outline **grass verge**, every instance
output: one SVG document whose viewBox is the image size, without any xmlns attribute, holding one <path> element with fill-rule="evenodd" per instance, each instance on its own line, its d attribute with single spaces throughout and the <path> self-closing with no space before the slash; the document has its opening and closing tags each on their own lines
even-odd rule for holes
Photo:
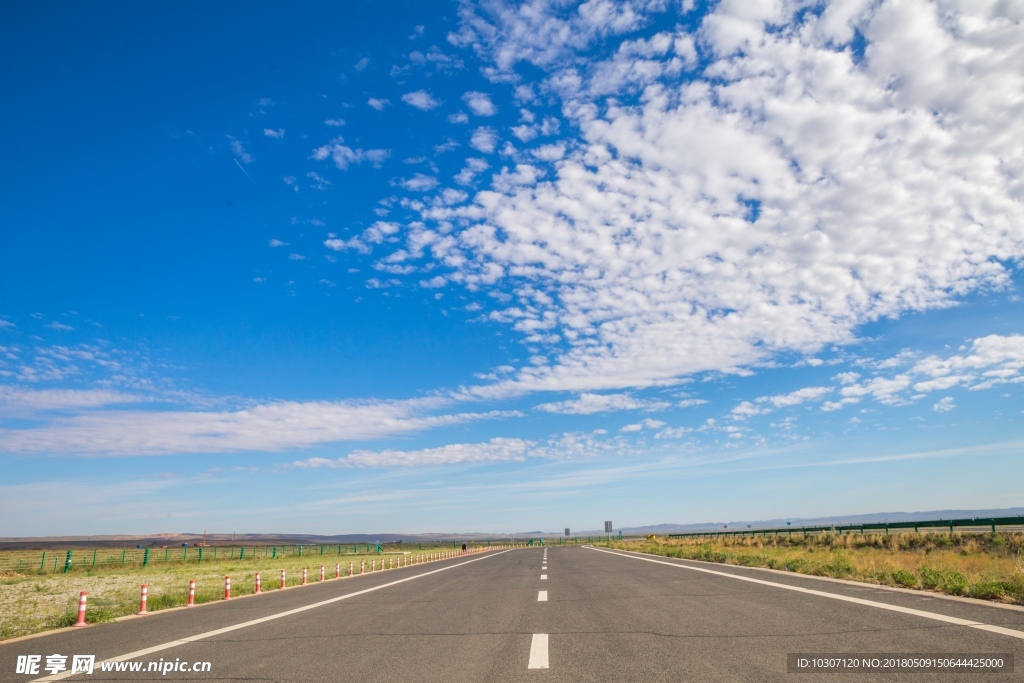
<svg viewBox="0 0 1024 683">
<path fill-rule="evenodd" d="M 908 534 L 826 534 L 804 537 L 729 537 L 717 539 L 650 539 L 643 541 L 612 541 L 595 544 L 605 547 L 637 551 L 661 556 L 781 570 L 947 594 L 1024 605 L 1024 533 L 950 534 L 946 533 Z"/>
</svg>

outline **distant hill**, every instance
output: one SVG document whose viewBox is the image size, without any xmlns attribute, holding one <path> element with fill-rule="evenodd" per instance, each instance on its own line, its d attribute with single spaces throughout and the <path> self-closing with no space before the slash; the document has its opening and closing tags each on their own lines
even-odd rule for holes
<svg viewBox="0 0 1024 683">
<path fill-rule="evenodd" d="M 731 529 L 784 527 L 788 521 L 795 527 L 866 523 L 917 521 L 941 519 L 1024 516 L 1024 507 L 1002 509 L 962 510 L 943 510 L 912 512 L 887 512 L 840 516 L 801 518 L 787 518 L 682 524 L 666 523 L 651 525 L 616 528 L 615 532 L 630 535 L 681 533 L 720 529 L 727 525 Z M 235 534 L 213 533 L 207 534 L 207 543 L 211 545 L 332 544 L 414 542 L 446 542 L 489 539 L 528 538 L 563 536 L 561 532 L 546 532 L 535 530 L 515 533 L 447 532 L 417 534 L 398 534 L 394 533 L 319 535 L 311 534 Z M 202 541 L 203 533 L 157 533 L 146 535 L 118 535 L 35 537 L 0 537 L 0 549 L 70 547 L 95 547 L 117 545 L 140 545 L 152 547 L 177 546 L 183 543 L 194 545 Z M 604 530 L 582 530 L 573 532 L 574 536 L 603 536 Z"/>
<path fill-rule="evenodd" d="M 663 524 L 629 527 L 615 529 L 616 533 L 620 531 L 625 534 L 653 534 L 680 533 L 720 529 L 727 525 L 731 529 L 742 529 L 750 525 L 751 529 L 782 527 L 789 521 L 794 527 L 803 526 L 818 526 L 867 523 L 917 521 L 943 519 L 958 519 L 980 517 L 1001 517 L 1024 516 L 1024 506 L 1015 508 L 971 510 L 945 510 L 910 512 L 886 512 L 839 516 L 802 518 L 783 518 L 763 520 L 739 520 L 723 522 L 706 522 L 690 524 Z M 578 531 L 575 535 L 604 535 L 603 530 Z"/>
</svg>

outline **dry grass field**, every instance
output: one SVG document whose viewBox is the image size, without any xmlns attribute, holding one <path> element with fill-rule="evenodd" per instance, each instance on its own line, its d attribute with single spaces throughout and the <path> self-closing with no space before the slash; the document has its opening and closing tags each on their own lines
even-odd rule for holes
<svg viewBox="0 0 1024 683">
<path fill-rule="evenodd" d="M 672 539 L 658 538 L 640 541 L 610 541 L 598 545 L 671 557 L 773 569 L 930 591 L 1024 605 L 1024 533 L 989 533 L 981 534 L 917 533 L 877 534 L 825 534 L 802 537 L 769 537 L 735 536 L 713 539 Z"/>
<path fill-rule="evenodd" d="M 79 591 L 88 591 L 87 620 L 93 624 L 138 612 L 141 585 L 146 583 L 148 592 L 148 612 L 186 604 L 189 580 L 194 578 L 197 583 L 195 601 L 199 603 L 223 599 L 224 575 L 231 575 L 232 596 L 252 594 L 255 588 L 255 572 L 261 572 L 261 591 L 279 590 L 280 570 L 285 569 L 289 588 L 301 584 L 302 567 L 308 567 L 308 579 L 310 583 L 319 581 L 320 565 L 324 565 L 328 581 L 335 577 L 335 564 L 340 562 L 342 576 L 346 577 L 350 561 L 357 576 L 363 561 L 368 572 L 371 560 L 376 564 L 377 570 L 391 558 L 396 565 L 400 557 L 409 561 L 426 560 L 431 552 L 451 551 L 451 547 L 426 550 L 410 549 L 403 552 L 310 556 L 248 557 L 244 560 L 232 559 L 205 560 L 201 565 L 194 562 L 156 562 L 144 568 L 139 565 L 89 567 L 80 565 L 68 573 L 38 570 L 38 552 L 34 553 L 36 560 L 33 569 L 0 570 L 0 641 L 45 630 L 72 625 L 76 618 Z"/>
</svg>

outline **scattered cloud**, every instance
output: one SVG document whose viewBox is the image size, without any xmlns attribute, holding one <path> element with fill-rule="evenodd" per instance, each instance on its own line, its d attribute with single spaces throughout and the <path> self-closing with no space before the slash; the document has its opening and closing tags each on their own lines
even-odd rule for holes
<svg viewBox="0 0 1024 683">
<path fill-rule="evenodd" d="M 418 90 L 402 95 L 403 102 L 418 109 L 426 111 L 431 110 L 439 106 L 441 103 L 425 90 Z"/>
<path fill-rule="evenodd" d="M 390 101 L 387 99 L 382 99 L 370 97 L 367 102 L 369 106 L 378 111 L 382 111 L 386 107 L 390 105 Z"/>
<path fill-rule="evenodd" d="M 65 324 L 58 321 L 53 321 L 48 324 L 44 327 L 59 331 L 73 331 L 74 327 Z"/>
<path fill-rule="evenodd" d="M 493 152 L 497 145 L 498 137 L 496 132 L 493 128 L 487 127 L 479 127 L 473 131 L 471 138 L 470 145 L 479 151 L 488 154 Z"/>
<path fill-rule="evenodd" d="M 471 91 L 464 94 L 462 99 L 473 113 L 478 116 L 494 116 L 497 112 L 497 108 L 487 93 L 475 91 Z"/>
<path fill-rule="evenodd" d="M 390 150 L 380 149 L 353 149 L 343 144 L 343 139 L 339 137 L 327 144 L 315 149 L 312 154 L 312 159 L 320 161 L 330 158 L 338 169 L 345 170 L 351 165 L 361 163 L 365 161 L 379 167 L 391 154 Z"/>
<path fill-rule="evenodd" d="M 611 394 L 582 393 L 577 399 L 540 404 L 534 408 L 548 413 L 567 414 L 592 414 L 596 413 L 626 410 L 663 410 L 671 406 L 668 402 L 639 399 L 627 393 Z"/>
<path fill-rule="evenodd" d="M 437 187 L 438 183 L 437 178 L 420 173 L 416 173 L 412 178 L 400 180 L 400 185 L 407 190 L 418 192 L 425 192 Z"/>
<path fill-rule="evenodd" d="M 943 413 L 948 412 L 956 408 L 956 406 L 952 397 L 944 397 L 932 406 L 932 409 L 936 412 Z"/>
<path fill-rule="evenodd" d="M 346 126 L 346 121 L 341 118 L 327 118 L 324 122 L 326 126 L 337 127 Z"/>
<path fill-rule="evenodd" d="M 245 149 L 244 145 L 240 141 L 229 136 L 230 143 L 230 147 L 236 158 L 243 163 L 248 164 L 252 163 L 254 159 L 250 153 Z"/>
<path fill-rule="evenodd" d="M 630 424 L 623 427 L 618 431 L 622 432 L 637 432 L 646 429 L 658 429 L 667 425 L 663 421 L 647 418 L 637 423 Z"/>
<path fill-rule="evenodd" d="M 887 317 L 949 306 L 966 293 L 1006 286 L 1012 260 L 1024 257 L 1024 202 L 1019 201 L 1021 171 L 1018 146 L 1008 155 L 1009 140 L 1024 140 L 1024 123 L 1015 94 L 1024 89 L 1024 75 L 1008 55 L 1023 56 L 1024 26 L 993 6 L 914 4 L 915 10 L 887 0 L 818 13 L 783 4 L 756 16 L 736 2 L 715 4 L 695 30 L 616 38 L 645 28 L 652 16 L 642 2 L 621 2 L 597 14 L 547 2 L 466 8 L 450 41 L 489 60 L 491 81 L 508 83 L 516 63 L 527 62 L 546 74 L 543 90 L 560 100 L 562 114 L 579 134 L 549 177 L 523 162 L 464 206 L 422 205 L 422 228 L 408 231 L 412 241 L 443 228 L 449 232 L 423 250 L 427 268 L 445 267 L 454 283 L 515 293 L 516 301 L 493 316 L 537 343 L 561 344 L 546 363 L 525 365 L 516 377 L 480 392 L 611 390 L 672 384 L 699 371 L 731 372 L 790 353 L 811 356 L 830 346 L 852 343 L 862 325 Z M 908 377 L 898 376 L 845 387 L 824 409 L 855 402 L 866 396 L 898 403 Z M 472 147 L 490 155 L 498 146 L 497 133 L 484 127 L 473 134 Z M 606 60 L 589 49 L 597 39 L 620 47 Z M 957 381 L 952 372 L 935 376 L 936 386 Z M 516 134 L 524 140 L 540 131 L 523 129 Z M 1005 381 L 993 367 L 992 382 Z"/>
<path fill-rule="evenodd" d="M 264 136 L 269 137 L 276 139 L 282 139 L 285 134 L 285 130 L 280 128 L 278 129 L 273 129 L 265 128 L 263 132 Z"/>
</svg>

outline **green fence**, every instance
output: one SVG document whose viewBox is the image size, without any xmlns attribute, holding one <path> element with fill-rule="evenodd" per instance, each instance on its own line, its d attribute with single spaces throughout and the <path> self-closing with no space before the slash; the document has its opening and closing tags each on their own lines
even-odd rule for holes
<svg viewBox="0 0 1024 683">
<path fill-rule="evenodd" d="M 273 559 L 293 557 L 318 557 L 413 551 L 449 547 L 445 541 L 436 543 L 396 544 L 381 545 L 376 543 L 296 545 L 268 545 L 163 547 L 79 548 L 64 550 L 31 551 L 13 550 L 0 551 L 0 572 L 28 572 L 61 573 L 92 568 L 131 567 L 149 567 L 161 564 L 198 564 L 213 561 L 249 561 L 264 558 Z M 473 542 L 469 546 L 476 547 L 481 543 Z"/>
<path fill-rule="evenodd" d="M 696 532 L 669 534 L 668 538 L 711 538 L 729 536 L 774 536 L 800 534 L 804 535 L 830 533 L 838 534 L 901 531 L 905 532 L 938 531 L 946 531 L 952 533 L 958 530 L 987 531 L 995 532 L 1001 528 L 1005 530 L 1024 530 L 1024 517 L 999 517 L 997 518 L 979 518 L 898 522 L 886 522 L 840 525 L 803 526 L 797 527 L 792 526 L 756 529 L 752 528 L 731 530 L 713 530 Z"/>
</svg>

